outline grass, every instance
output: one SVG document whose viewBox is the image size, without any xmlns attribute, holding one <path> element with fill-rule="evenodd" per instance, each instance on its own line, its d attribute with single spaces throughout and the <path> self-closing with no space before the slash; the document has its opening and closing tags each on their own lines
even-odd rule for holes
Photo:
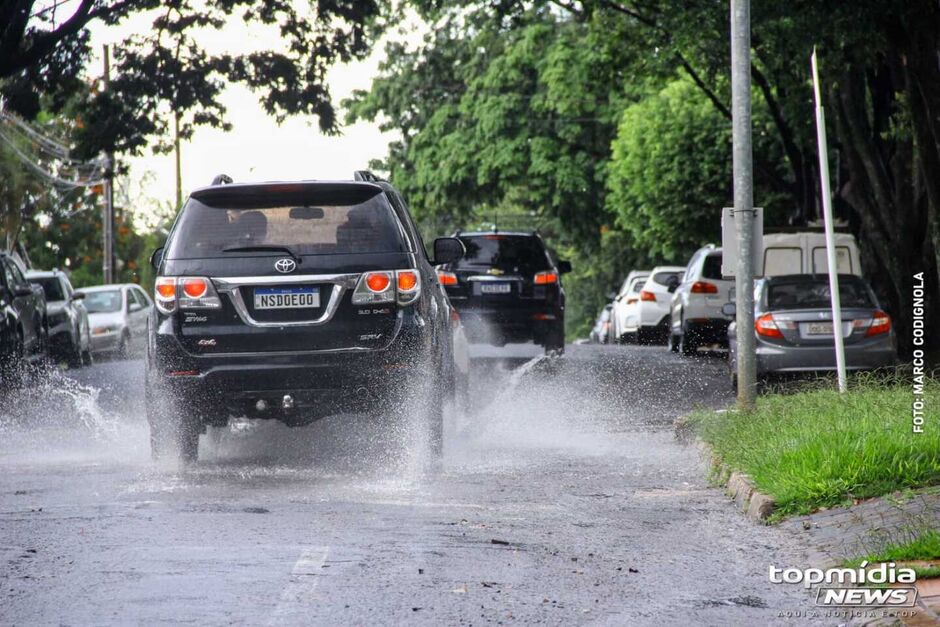
<svg viewBox="0 0 940 627">
<path fill-rule="evenodd" d="M 940 530 L 934 529 L 928 529 L 916 535 L 908 541 L 888 544 L 879 551 L 866 557 L 850 560 L 845 563 L 846 567 L 857 568 L 864 561 L 873 564 L 884 562 L 903 562 L 940 560 Z M 940 566 L 915 566 L 914 569 L 918 579 L 940 577 Z"/>
<path fill-rule="evenodd" d="M 755 411 L 698 412 L 690 417 L 697 431 L 727 466 L 749 474 L 759 490 L 772 496 L 778 502 L 775 518 L 804 513 L 858 499 L 885 495 L 896 491 L 940 484 L 940 429 L 928 420 L 923 434 L 913 434 L 911 427 L 911 385 L 897 379 L 853 378 L 849 392 L 842 395 L 827 386 L 783 395 L 770 394 L 759 397 Z M 940 404 L 940 380 L 929 380 L 925 388 L 928 417 Z"/>
</svg>

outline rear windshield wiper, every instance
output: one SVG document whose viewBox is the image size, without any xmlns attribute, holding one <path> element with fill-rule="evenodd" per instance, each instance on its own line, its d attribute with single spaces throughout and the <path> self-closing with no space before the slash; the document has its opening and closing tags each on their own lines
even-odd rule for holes
<svg viewBox="0 0 940 627">
<path fill-rule="evenodd" d="M 285 245 L 253 245 L 249 246 L 245 246 L 225 248 L 222 252 L 228 253 L 231 252 L 257 252 L 278 251 L 285 252 L 291 256 L 298 264 L 302 263 L 302 258 L 294 251 L 289 247 Z"/>
</svg>

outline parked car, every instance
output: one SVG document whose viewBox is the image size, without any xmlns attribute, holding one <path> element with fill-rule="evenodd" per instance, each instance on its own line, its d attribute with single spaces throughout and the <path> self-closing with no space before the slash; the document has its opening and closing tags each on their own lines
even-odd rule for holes
<svg viewBox="0 0 940 627">
<path fill-rule="evenodd" d="M 827 275 L 785 275 L 755 281 L 755 323 L 757 375 L 760 379 L 778 373 L 824 371 L 835 371 L 836 363 L 829 283 Z M 890 316 L 881 309 L 876 297 L 865 280 L 855 275 L 839 275 L 839 288 L 842 311 L 842 330 L 847 370 L 861 370 L 893 365 L 897 360 L 896 339 Z M 738 328 L 733 321 L 729 327 L 729 362 L 732 384 L 736 385 Z M 730 303 L 725 307 L 729 314 L 734 313 L 734 305 Z"/>
<path fill-rule="evenodd" d="M 698 250 L 691 258 L 671 301 L 670 320 L 669 348 L 684 355 L 694 355 L 700 346 L 710 344 L 727 345 L 727 331 L 729 320 L 722 312 L 723 305 L 734 300 L 734 280 L 724 280 L 721 273 L 722 249 L 711 244 Z"/>
<path fill-rule="evenodd" d="M 612 314 L 612 335 L 618 343 L 635 343 L 637 339 L 638 315 L 640 293 L 649 277 L 649 271 L 639 271 L 633 270 L 628 276 L 614 301 L 614 308 Z"/>
<path fill-rule="evenodd" d="M 611 322 L 611 314 L 613 307 L 613 303 L 608 303 L 601 311 L 590 333 L 590 338 L 591 343 L 601 344 L 605 344 L 609 343 L 611 336 L 610 330 Z"/>
<path fill-rule="evenodd" d="M 31 284 L 25 277 L 25 270 L 14 256 L 0 252 L 0 363 L 4 372 L 0 376 L 3 380 L 14 379 L 21 373 L 23 366 L 35 364 L 45 358 L 47 349 L 48 328 L 45 297 L 42 288 Z"/>
<path fill-rule="evenodd" d="M 290 426 L 302 426 L 329 415 L 355 411 L 408 429 L 414 419 L 415 435 L 429 444 L 430 458 L 440 460 L 443 441 L 443 404 L 466 388 L 469 362 L 460 320 L 437 279 L 434 264 L 452 264 L 464 254 L 463 244 L 456 238 L 437 238 L 431 260 L 403 199 L 394 187 L 367 172 L 356 172 L 355 180 L 233 184 L 220 175 L 211 186 L 193 191 L 178 216 L 165 247 L 154 252 L 156 308 L 150 313 L 146 377 L 146 404 L 154 456 L 173 455 L 184 462 L 198 459 L 199 435 L 210 425 L 225 426 L 231 417 L 274 418 Z"/>
<path fill-rule="evenodd" d="M 153 309 L 153 302 L 140 286 L 133 284 L 114 284 L 84 288 L 80 290 L 85 295 L 84 303 L 88 313 L 91 332 L 91 351 L 96 354 L 108 354 L 123 358 L 142 352 L 146 343 L 147 321 Z"/>
<path fill-rule="evenodd" d="M 554 262 L 538 233 L 506 232 L 491 231 L 456 234 L 467 250 L 461 260 L 439 267 L 438 277 L 461 316 L 470 340 L 500 346 L 513 342 L 534 342 L 544 347 L 546 353 L 561 353 L 564 349 L 564 326 L 565 296 L 561 276 L 571 269 L 570 263 L 563 261 Z"/>
<path fill-rule="evenodd" d="M 45 295 L 47 306 L 49 353 L 50 357 L 56 360 L 66 360 L 72 368 L 92 363 L 89 317 L 83 301 L 85 294 L 74 290 L 67 275 L 58 269 L 50 271 L 28 271 L 25 277 L 32 283 L 41 287 Z"/>
<path fill-rule="evenodd" d="M 763 249 L 759 264 L 755 271 L 756 276 L 766 277 L 797 274 L 826 274 L 828 270 L 828 261 L 825 237 L 824 233 L 813 231 L 800 231 L 787 233 L 768 233 L 763 235 L 762 242 Z M 834 233 L 837 270 L 840 274 L 862 275 L 858 246 L 854 235 L 847 233 Z"/>
<path fill-rule="evenodd" d="M 669 320 L 671 296 L 680 282 L 680 275 L 685 271 L 685 267 L 675 266 L 659 266 L 654 268 L 640 290 L 636 316 L 624 320 L 623 334 L 633 334 L 639 344 L 666 342 L 669 329 Z"/>
</svg>

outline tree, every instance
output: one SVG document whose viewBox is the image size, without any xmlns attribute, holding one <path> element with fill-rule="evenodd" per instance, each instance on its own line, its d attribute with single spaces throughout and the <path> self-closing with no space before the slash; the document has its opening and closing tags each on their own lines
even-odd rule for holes
<svg viewBox="0 0 940 627">
<path fill-rule="evenodd" d="M 227 82 L 242 83 L 260 94 L 265 111 L 279 119 L 298 113 L 317 115 L 322 132 L 334 133 L 339 129 L 324 74 L 333 62 L 361 58 L 368 52 L 370 39 L 382 28 L 380 0 L 331 0 L 318 3 L 308 11 L 299 10 L 292 0 L 170 0 L 80 0 L 76 3 L 15 0 L 0 4 L 0 88 L 12 108 L 31 120 L 43 108 L 55 113 L 71 107 L 70 113 L 82 119 L 81 154 L 88 155 L 104 150 L 137 154 L 153 136 L 166 136 L 173 115 L 181 116 L 180 135 L 188 138 L 196 125 L 226 128 L 225 109 L 218 97 Z M 117 25 L 140 15 L 152 16 L 152 26 L 128 37 L 115 52 L 114 78 L 108 90 L 86 95 L 80 73 L 91 57 L 88 28 L 91 23 Z M 272 29 L 279 49 L 256 51 L 243 56 L 208 51 L 199 32 L 220 28 L 235 18 L 254 28 Z"/>
</svg>

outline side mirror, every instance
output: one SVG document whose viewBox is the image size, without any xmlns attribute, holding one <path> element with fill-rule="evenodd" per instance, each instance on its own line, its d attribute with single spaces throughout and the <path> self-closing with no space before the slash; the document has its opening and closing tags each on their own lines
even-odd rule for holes
<svg viewBox="0 0 940 627">
<path fill-rule="evenodd" d="M 736 304 L 733 302 L 728 302 L 722 306 L 721 310 L 724 315 L 732 318 L 736 317 Z"/>
<path fill-rule="evenodd" d="M 564 274 L 572 272 L 572 266 L 570 261 L 564 260 L 559 260 L 557 264 L 557 268 L 559 273 Z"/>
<path fill-rule="evenodd" d="M 164 247 L 161 246 L 154 251 L 151 256 L 149 261 L 154 270 L 158 269 L 163 259 Z"/>
<path fill-rule="evenodd" d="M 130 313 L 134 313 L 142 310 L 144 308 L 138 303 L 134 302 L 129 304 L 128 311 Z"/>
<path fill-rule="evenodd" d="M 77 291 L 75 292 L 74 292 L 70 298 L 71 301 L 76 301 L 83 300 L 86 298 L 86 294 L 83 292 Z"/>
<path fill-rule="evenodd" d="M 466 250 L 464 244 L 460 239 L 451 237 L 436 238 L 433 244 L 434 254 L 433 265 L 439 265 L 453 263 L 463 258 Z"/>
</svg>

